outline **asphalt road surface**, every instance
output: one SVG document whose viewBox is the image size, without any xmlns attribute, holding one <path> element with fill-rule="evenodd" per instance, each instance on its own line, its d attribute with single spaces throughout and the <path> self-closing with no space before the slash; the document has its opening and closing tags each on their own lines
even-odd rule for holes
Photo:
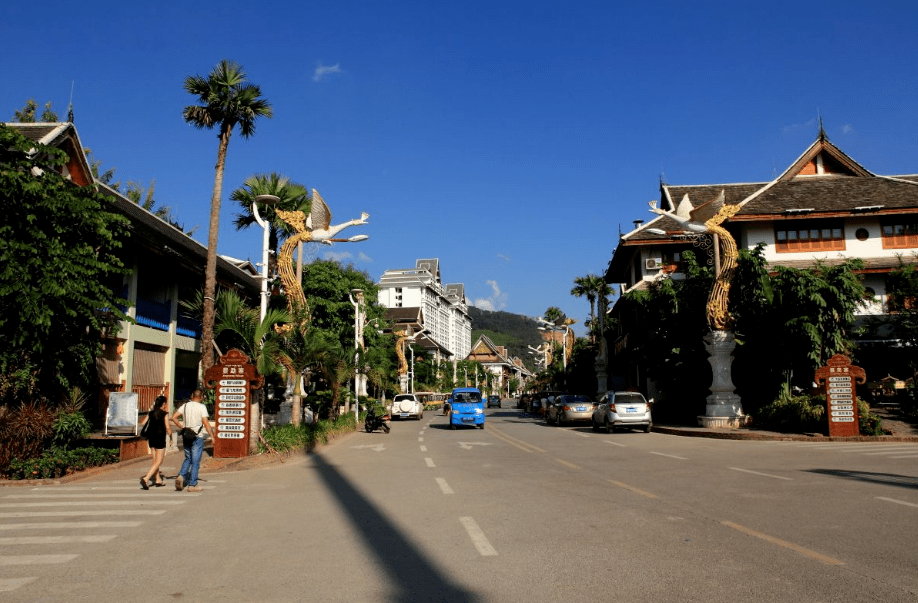
<svg viewBox="0 0 918 603">
<path fill-rule="evenodd" d="M 814 602 L 845 601 L 915 602 L 918 598 L 918 444 L 767 442 L 702 439 L 641 432 L 594 433 L 588 425 L 553 427 L 506 408 L 489 410 L 485 429 L 448 430 L 444 418 L 427 412 L 421 421 L 393 421 L 391 433 L 354 433 L 316 454 L 257 470 L 204 475 L 204 493 L 176 492 L 171 486 L 143 492 L 125 470 L 65 485 L 0 489 L 0 601 L 59 602 L 157 601 L 538 602 L 544 601 L 725 602 L 750 601 Z"/>
</svg>

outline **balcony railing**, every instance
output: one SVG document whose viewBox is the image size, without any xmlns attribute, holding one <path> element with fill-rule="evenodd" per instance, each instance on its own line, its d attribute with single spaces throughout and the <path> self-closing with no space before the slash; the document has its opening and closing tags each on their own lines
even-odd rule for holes
<svg viewBox="0 0 918 603">
<path fill-rule="evenodd" d="M 177 321 L 177 334 L 193 338 L 200 339 L 202 327 L 200 321 L 196 318 L 179 315 Z"/>
<path fill-rule="evenodd" d="M 171 317 L 171 302 L 160 303 L 149 300 L 138 298 L 136 302 L 136 320 L 138 324 L 162 331 L 168 331 Z"/>
</svg>

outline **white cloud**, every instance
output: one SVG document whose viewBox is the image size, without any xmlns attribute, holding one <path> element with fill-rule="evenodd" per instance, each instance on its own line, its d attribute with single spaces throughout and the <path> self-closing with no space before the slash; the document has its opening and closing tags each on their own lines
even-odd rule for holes
<svg viewBox="0 0 918 603">
<path fill-rule="evenodd" d="M 373 259 L 369 256 L 362 252 L 360 252 L 357 257 L 358 260 L 365 263 L 372 263 Z"/>
<path fill-rule="evenodd" d="M 501 310 L 507 306 L 507 293 L 502 293 L 497 282 L 493 280 L 488 280 L 487 283 L 492 289 L 492 295 L 487 298 L 479 298 L 474 300 L 473 305 L 480 309 L 492 311 Z"/>
<path fill-rule="evenodd" d="M 816 124 L 816 119 L 814 118 L 803 123 L 793 124 L 783 127 L 783 132 L 788 133 L 804 128 L 813 128 Z"/>
<path fill-rule="evenodd" d="M 341 74 L 340 63 L 329 66 L 322 65 L 320 62 L 313 75 L 313 81 L 318 82 L 322 81 L 334 74 Z"/>
<path fill-rule="evenodd" d="M 845 124 L 842 129 L 843 134 L 848 134 L 854 131 L 853 125 L 849 124 Z"/>
<path fill-rule="evenodd" d="M 340 252 L 332 251 L 328 251 L 323 254 L 323 258 L 326 260 L 331 260 L 341 262 L 344 260 L 352 258 L 353 256 L 350 252 L 344 251 Z"/>
<path fill-rule="evenodd" d="M 508 263 L 511 262 L 511 258 L 507 255 L 500 253 L 499 253 L 495 256 L 499 259 L 504 261 Z"/>
</svg>

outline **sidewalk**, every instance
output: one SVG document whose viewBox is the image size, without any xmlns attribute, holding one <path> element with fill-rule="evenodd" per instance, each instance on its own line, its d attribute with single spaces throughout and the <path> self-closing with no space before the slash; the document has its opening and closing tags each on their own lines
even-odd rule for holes
<svg viewBox="0 0 918 603">
<path fill-rule="evenodd" d="M 826 442 L 833 441 L 846 442 L 918 442 L 918 435 L 900 434 L 881 436 L 830 437 L 822 434 L 792 434 L 762 430 L 751 428 L 710 428 L 653 424 L 652 432 L 688 437 L 702 437 L 718 439 L 745 440 L 768 440 L 791 441 Z"/>
</svg>

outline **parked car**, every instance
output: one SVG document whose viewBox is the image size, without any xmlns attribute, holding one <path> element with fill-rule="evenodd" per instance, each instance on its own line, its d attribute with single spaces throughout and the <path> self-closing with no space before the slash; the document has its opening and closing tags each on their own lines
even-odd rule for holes
<svg viewBox="0 0 918 603">
<path fill-rule="evenodd" d="M 560 426 L 567 422 L 578 421 L 586 421 L 591 420 L 592 414 L 595 409 L 596 405 L 589 397 L 582 395 L 561 395 L 556 397 L 553 404 L 548 407 L 546 415 L 546 422 L 550 424 L 554 423 Z"/>
<path fill-rule="evenodd" d="M 646 434 L 650 432 L 652 425 L 651 409 L 647 401 L 640 392 L 626 391 L 609 391 L 601 397 L 591 417 L 591 422 L 594 432 L 604 427 L 607 433 L 611 433 L 617 428 L 629 428 L 642 427 Z"/>
<path fill-rule="evenodd" d="M 527 406 L 527 412 L 531 414 L 535 414 L 539 415 L 544 414 L 548 406 L 553 403 L 556 396 L 560 394 L 560 392 L 550 391 L 543 391 L 532 395 Z"/>
<path fill-rule="evenodd" d="M 518 397 L 516 408 L 525 410 L 528 409 L 528 405 L 531 398 L 531 394 L 523 394 Z"/>
<path fill-rule="evenodd" d="M 419 420 L 423 417 L 424 406 L 415 394 L 397 394 L 393 400 L 390 409 L 390 416 L 392 419 L 399 418 L 407 419 L 412 418 Z"/>
<path fill-rule="evenodd" d="M 447 416 L 449 428 L 456 429 L 456 425 L 470 425 L 484 430 L 485 416 L 481 391 L 476 388 L 457 388 L 452 391 L 449 401 L 450 409 Z"/>
<path fill-rule="evenodd" d="M 493 406 L 497 408 L 501 408 L 501 400 L 500 396 L 496 395 L 489 395 L 487 401 L 487 407 L 489 408 Z"/>
</svg>

